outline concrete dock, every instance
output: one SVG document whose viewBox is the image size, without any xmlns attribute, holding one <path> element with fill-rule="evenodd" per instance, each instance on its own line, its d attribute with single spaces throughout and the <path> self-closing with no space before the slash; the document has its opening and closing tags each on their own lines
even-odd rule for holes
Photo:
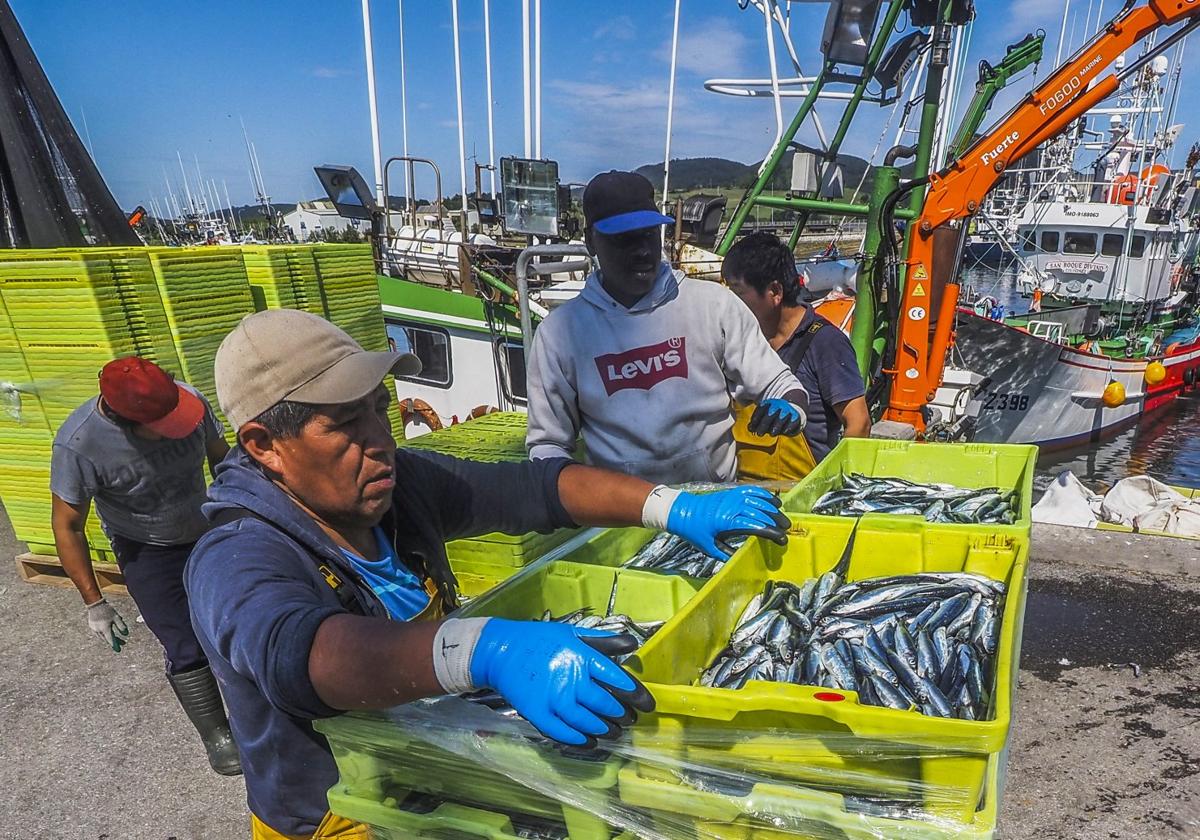
<svg viewBox="0 0 1200 840">
<path fill-rule="evenodd" d="M 1200 542 L 1036 527 L 1016 715 L 998 836 L 1004 838 L 1200 838 Z M 75 590 L 25 584 L 18 578 L 11 558 L 24 550 L 0 515 L 0 740 L 5 760 L 0 763 L 0 788 L 9 804 L 0 809 L 0 837 L 27 840 L 236 840 L 249 836 L 243 781 L 218 777 L 207 768 L 202 749 L 162 675 L 160 648 L 142 624 L 134 624 L 132 643 L 118 656 L 103 647 L 88 631 Z M 138 612 L 129 598 L 113 600 L 131 623 Z"/>
</svg>

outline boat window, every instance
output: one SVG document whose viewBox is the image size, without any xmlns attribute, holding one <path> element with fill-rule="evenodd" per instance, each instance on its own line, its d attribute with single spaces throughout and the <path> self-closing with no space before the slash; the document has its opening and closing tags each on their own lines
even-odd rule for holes
<svg viewBox="0 0 1200 840">
<path fill-rule="evenodd" d="M 1123 255 L 1124 249 L 1124 236 L 1120 234 L 1105 234 L 1103 237 L 1101 251 L 1103 256 L 1115 257 Z"/>
<path fill-rule="evenodd" d="M 1095 255 L 1097 247 L 1097 237 L 1095 233 L 1067 232 L 1064 238 L 1063 254 L 1078 254 Z"/>
<path fill-rule="evenodd" d="M 1036 248 L 1035 233 L 1026 230 L 1020 232 L 1020 236 L 1022 245 L 1022 250 L 1026 252 L 1033 252 Z"/>
<path fill-rule="evenodd" d="M 1141 258 L 1144 256 L 1146 247 L 1146 237 L 1141 235 L 1136 235 L 1133 237 L 1130 256 L 1133 258 Z"/>
<path fill-rule="evenodd" d="M 1049 253 L 1057 253 L 1059 249 L 1059 244 L 1060 236 L 1058 231 L 1045 231 L 1041 233 L 1040 244 L 1040 250 Z"/>
<path fill-rule="evenodd" d="M 446 388 L 452 384 L 449 334 L 445 330 L 429 326 L 388 321 L 386 325 L 389 349 L 415 354 L 422 361 L 422 370 L 418 375 L 397 377 L 399 379 Z"/>
<path fill-rule="evenodd" d="M 520 343 L 502 341 L 497 344 L 503 355 L 505 392 L 507 397 L 514 402 L 525 403 L 527 399 L 527 384 L 525 360 L 523 347 Z"/>
</svg>

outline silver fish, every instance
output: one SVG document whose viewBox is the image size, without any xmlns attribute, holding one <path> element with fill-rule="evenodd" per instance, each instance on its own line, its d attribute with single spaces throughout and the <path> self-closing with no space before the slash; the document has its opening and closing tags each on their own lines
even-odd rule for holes
<svg viewBox="0 0 1200 840">
<path fill-rule="evenodd" d="M 967 605 L 959 614 L 946 628 L 947 634 L 952 637 L 957 636 L 961 630 L 969 630 L 976 612 L 980 607 L 983 601 L 983 596 L 976 592 L 970 599 Z"/>
<path fill-rule="evenodd" d="M 782 618 L 782 613 L 777 611 L 764 610 L 749 621 L 737 628 L 730 640 L 731 644 L 735 647 L 744 647 L 763 640 L 776 618 Z"/>
<path fill-rule="evenodd" d="M 923 631 L 917 635 L 917 672 L 922 678 L 931 679 L 940 675 L 939 660 L 932 640 L 929 633 Z"/>
<path fill-rule="evenodd" d="M 736 627 L 740 627 L 744 624 L 751 618 L 759 613 L 761 605 L 763 601 L 763 594 L 756 595 L 749 601 L 735 624 Z"/>
<path fill-rule="evenodd" d="M 908 710 L 911 706 L 907 698 L 896 687 L 886 680 L 872 673 L 868 678 L 872 689 L 876 696 L 880 700 L 882 705 L 899 710 Z"/>
<path fill-rule="evenodd" d="M 927 679 L 922 678 L 919 683 L 920 699 L 923 705 L 928 705 L 936 716 L 947 718 L 954 717 L 954 710 L 950 702 L 941 691 L 939 687 Z"/>
</svg>

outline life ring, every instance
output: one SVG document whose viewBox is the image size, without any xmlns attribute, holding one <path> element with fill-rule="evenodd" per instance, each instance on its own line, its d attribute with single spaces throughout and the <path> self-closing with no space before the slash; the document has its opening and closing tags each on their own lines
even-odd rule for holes
<svg viewBox="0 0 1200 840">
<path fill-rule="evenodd" d="M 1180 342 L 1173 342 L 1166 347 L 1164 351 L 1164 355 L 1167 356 L 1173 355 L 1180 348 L 1181 344 Z"/>
<path fill-rule="evenodd" d="M 1135 204 L 1139 180 L 1135 175 L 1128 174 L 1119 177 L 1114 180 L 1110 189 L 1109 204 L 1130 205 Z"/>
<path fill-rule="evenodd" d="M 468 415 L 467 420 L 472 420 L 493 413 L 500 412 L 498 407 L 482 404 L 475 407 Z"/>
<path fill-rule="evenodd" d="M 427 402 L 418 398 L 403 398 L 399 402 L 403 422 L 406 427 L 410 423 L 423 423 L 428 426 L 430 431 L 439 431 L 445 426 L 437 413 Z"/>
</svg>

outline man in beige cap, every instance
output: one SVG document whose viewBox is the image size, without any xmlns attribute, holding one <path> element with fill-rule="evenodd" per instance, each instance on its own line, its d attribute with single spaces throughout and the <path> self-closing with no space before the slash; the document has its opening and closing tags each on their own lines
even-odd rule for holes
<svg viewBox="0 0 1200 840">
<path fill-rule="evenodd" d="M 756 533 L 782 542 L 786 525 L 775 504 L 749 505 L 741 495 L 664 492 L 642 480 L 561 460 L 485 465 L 397 448 L 385 413 L 392 396 L 383 381 L 389 373 L 415 374 L 420 362 L 410 354 L 366 352 L 345 333 L 317 316 L 292 310 L 272 310 L 247 316 L 217 350 L 216 375 L 219 403 L 238 433 L 238 448 L 220 465 L 204 512 L 215 524 L 191 554 L 186 574 L 194 627 L 224 691 L 241 754 L 255 839 L 365 837 L 365 829 L 326 813 L 326 793 L 338 776 L 332 756 L 310 721 L 352 709 L 384 708 L 418 698 L 490 687 L 546 736 L 576 746 L 614 735 L 654 703 L 643 687 L 609 657 L 632 650 L 633 638 L 545 622 L 440 618 L 457 604 L 456 585 L 445 555 L 445 541 L 495 531 L 517 533 L 583 525 L 641 525 L 666 529 L 706 546 L 730 532 Z"/>
</svg>

